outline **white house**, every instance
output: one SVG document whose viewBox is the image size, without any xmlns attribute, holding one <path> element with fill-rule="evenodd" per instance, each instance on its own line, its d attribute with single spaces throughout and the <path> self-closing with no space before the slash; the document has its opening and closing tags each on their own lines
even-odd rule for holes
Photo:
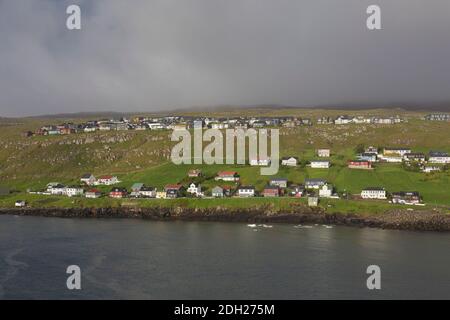
<svg viewBox="0 0 450 320">
<path fill-rule="evenodd" d="M 47 192 L 48 192 L 53 195 L 64 195 L 66 187 L 62 184 L 56 182 L 52 182 L 47 185 Z"/>
<path fill-rule="evenodd" d="M 88 190 L 85 194 L 85 197 L 88 198 L 100 198 L 102 194 L 101 191 L 100 191 L 96 189 L 90 189 L 92 190 Z"/>
<path fill-rule="evenodd" d="M 199 184 L 191 183 L 188 188 L 187 191 L 189 193 L 195 196 L 203 196 L 203 194 L 201 190 L 201 185 Z"/>
<path fill-rule="evenodd" d="M 158 122 L 156 123 L 148 123 L 148 126 L 150 130 L 157 130 L 164 129 L 167 127 L 163 124 Z"/>
<path fill-rule="evenodd" d="M 15 203 L 15 207 L 24 207 L 26 206 L 26 202 L 23 200 L 17 200 Z"/>
<path fill-rule="evenodd" d="M 270 158 L 261 158 L 259 159 L 250 159 L 250 165 L 253 166 L 269 166 L 271 162 Z"/>
<path fill-rule="evenodd" d="M 403 158 L 400 156 L 391 156 L 379 155 L 380 160 L 385 162 L 392 163 L 399 163 L 403 162 Z"/>
<path fill-rule="evenodd" d="M 96 177 L 89 173 L 82 175 L 81 179 L 81 182 L 87 185 L 94 185 L 96 181 Z"/>
<path fill-rule="evenodd" d="M 328 182 L 324 179 L 316 178 L 312 178 L 308 179 L 305 179 L 305 188 L 308 189 L 318 189 L 322 186 L 326 184 Z"/>
<path fill-rule="evenodd" d="M 75 186 L 70 186 L 65 188 L 65 193 L 68 197 L 79 196 L 83 195 L 84 193 L 84 192 L 83 188 Z"/>
<path fill-rule="evenodd" d="M 437 166 L 425 166 L 422 168 L 422 172 L 428 173 L 433 172 L 437 172 L 441 171 L 441 168 Z"/>
<path fill-rule="evenodd" d="M 223 181 L 230 181 L 234 182 L 239 181 L 240 178 L 237 172 L 233 171 L 220 171 L 215 178 L 216 181 L 222 180 Z"/>
<path fill-rule="evenodd" d="M 103 123 L 99 124 L 99 130 L 102 131 L 110 131 L 111 129 L 111 124 L 107 123 Z"/>
<path fill-rule="evenodd" d="M 293 166 L 293 167 L 297 166 L 298 162 L 298 159 L 295 157 L 284 157 L 283 159 L 282 157 L 281 164 L 283 166 Z"/>
<path fill-rule="evenodd" d="M 148 198 L 156 198 L 157 190 L 156 188 L 144 186 L 139 190 L 139 194 L 141 197 Z"/>
<path fill-rule="evenodd" d="M 340 116 L 335 119 L 334 123 L 337 124 L 347 124 L 351 123 L 353 118 L 345 115 L 341 116 Z"/>
<path fill-rule="evenodd" d="M 428 162 L 431 163 L 438 163 L 443 164 L 450 163 L 450 157 L 448 153 L 444 152 L 433 151 L 429 153 L 429 158 Z"/>
<path fill-rule="evenodd" d="M 329 168 L 330 166 L 330 161 L 322 160 L 314 160 L 312 161 L 311 162 L 311 168 Z"/>
<path fill-rule="evenodd" d="M 361 197 L 364 199 L 386 199 L 386 192 L 384 188 L 372 187 L 368 187 L 370 188 L 366 188 L 361 191 Z"/>
<path fill-rule="evenodd" d="M 284 178 L 271 178 L 269 184 L 271 186 L 277 186 L 281 188 L 287 188 L 288 184 L 288 179 Z"/>
<path fill-rule="evenodd" d="M 228 123 L 218 122 L 216 123 L 211 123 L 210 126 L 212 129 L 227 129 L 229 128 L 229 124 Z"/>
<path fill-rule="evenodd" d="M 222 187 L 218 186 L 217 186 L 212 189 L 212 195 L 213 197 L 220 198 L 224 196 L 224 192 Z"/>
<path fill-rule="evenodd" d="M 96 131 L 96 127 L 94 126 L 87 126 L 82 130 L 85 132 L 94 132 Z"/>
<path fill-rule="evenodd" d="M 317 152 L 317 156 L 320 157 L 330 157 L 330 149 L 318 149 Z"/>
<path fill-rule="evenodd" d="M 116 176 L 106 175 L 99 177 L 95 184 L 98 185 L 111 185 L 116 184 L 120 182 Z"/>
<path fill-rule="evenodd" d="M 368 154 L 372 154 L 376 155 L 378 154 L 378 150 L 377 148 L 373 146 L 370 146 L 366 148 L 364 153 Z"/>
<path fill-rule="evenodd" d="M 238 188 L 238 196 L 241 197 L 251 197 L 255 196 L 255 188 L 252 186 L 242 186 Z"/>
<path fill-rule="evenodd" d="M 330 198 L 332 196 L 333 192 L 333 186 L 330 184 L 325 184 L 319 188 L 319 197 L 328 198 Z"/>
</svg>

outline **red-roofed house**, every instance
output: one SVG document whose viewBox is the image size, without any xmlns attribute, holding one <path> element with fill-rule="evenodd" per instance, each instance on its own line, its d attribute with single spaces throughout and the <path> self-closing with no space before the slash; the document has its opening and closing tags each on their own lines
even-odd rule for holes
<svg viewBox="0 0 450 320">
<path fill-rule="evenodd" d="M 239 181 L 240 178 L 237 172 L 233 171 L 220 171 L 222 172 L 218 172 L 217 176 L 215 178 L 216 181 L 222 180 L 223 181 Z"/>
<path fill-rule="evenodd" d="M 200 177 L 202 175 L 202 171 L 199 169 L 191 169 L 193 170 L 189 170 L 188 175 L 188 177 Z"/>
<path fill-rule="evenodd" d="M 357 169 L 372 169 L 372 166 L 370 161 L 353 160 L 349 160 L 351 161 L 348 161 L 348 168 Z"/>
<path fill-rule="evenodd" d="M 126 197 L 128 193 L 127 189 L 123 188 L 119 188 L 115 187 L 110 191 L 109 196 L 112 198 L 121 198 Z"/>
<path fill-rule="evenodd" d="M 100 198 L 102 194 L 101 191 L 100 191 L 96 189 L 91 189 L 89 190 L 85 193 L 85 197 L 88 198 Z"/>
<path fill-rule="evenodd" d="M 183 185 L 179 184 L 169 184 L 165 186 L 166 198 L 176 198 L 180 196 L 183 189 Z"/>
<path fill-rule="evenodd" d="M 266 186 L 263 191 L 263 196 L 266 197 L 279 197 L 280 195 L 280 188 L 277 186 Z"/>
<path fill-rule="evenodd" d="M 99 185 L 112 185 L 120 182 L 116 176 L 108 175 L 103 175 L 105 176 L 100 176 L 97 180 L 96 184 Z"/>
</svg>

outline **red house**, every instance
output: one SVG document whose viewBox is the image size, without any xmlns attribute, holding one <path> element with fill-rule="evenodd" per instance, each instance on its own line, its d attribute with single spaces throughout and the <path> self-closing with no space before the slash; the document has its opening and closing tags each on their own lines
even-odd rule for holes
<svg viewBox="0 0 450 320">
<path fill-rule="evenodd" d="M 348 168 L 357 169 L 372 169 L 372 167 L 371 162 L 367 161 L 357 160 L 351 160 L 349 161 L 348 162 Z"/>
<path fill-rule="evenodd" d="M 264 188 L 263 192 L 263 196 L 266 197 L 279 197 L 280 195 L 280 188 L 277 186 L 268 186 Z"/>
<path fill-rule="evenodd" d="M 109 194 L 109 197 L 114 198 L 121 198 L 125 197 L 128 193 L 127 189 L 123 188 L 120 188 L 116 187 L 112 189 Z"/>
</svg>

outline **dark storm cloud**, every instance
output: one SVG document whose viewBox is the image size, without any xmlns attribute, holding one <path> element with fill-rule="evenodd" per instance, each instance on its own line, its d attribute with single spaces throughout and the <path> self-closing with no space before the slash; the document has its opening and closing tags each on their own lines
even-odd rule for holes
<svg viewBox="0 0 450 320">
<path fill-rule="evenodd" d="M 230 104 L 278 104 L 308 106 L 321 105 L 381 105 L 395 103 L 431 104 L 450 100 L 450 2 L 446 0 L 313 0 L 131 0 L 60 1 L 50 0 L 0 0 L 0 116 L 30 115 L 48 113 L 111 110 L 119 111 L 156 110 L 194 106 Z M 65 28 L 65 8 L 71 3 L 80 4 L 82 11 L 82 31 L 70 31 Z M 366 8 L 371 4 L 381 5 L 383 31 L 366 30 Z"/>
</svg>

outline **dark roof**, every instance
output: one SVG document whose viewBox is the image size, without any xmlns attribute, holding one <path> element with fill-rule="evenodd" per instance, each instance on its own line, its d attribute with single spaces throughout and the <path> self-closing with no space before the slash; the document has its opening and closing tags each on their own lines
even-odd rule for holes
<svg viewBox="0 0 450 320">
<path fill-rule="evenodd" d="M 430 151 L 429 155 L 432 157 L 448 157 L 448 153 L 447 152 L 435 151 Z"/>
<path fill-rule="evenodd" d="M 402 196 L 400 197 L 407 196 L 415 196 L 419 197 L 419 192 L 413 191 L 401 191 L 399 192 L 393 192 L 392 195 L 395 196 Z"/>
<path fill-rule="evenodd" d="M 101 191 L 97 189 L 91 189 L 86 192 L 88 193 L 101 193 Z"/>
<path fill-rule="evenodd" d="M 418 156 L 423 157 L 425 156 L 424 153 L 410 152 L 412 153 L 408 153 L 404 155 L 407 157 L 412 156 L 412 157 L 416 157 Z"/>
<path fill-rule="evenodd" d="M 361 153 L 360 156 L 365 156 L 376 157 L 376 154 L 372 153 L 371 153 L 363 152 L 365 153 Z"/>
<path fill-rule="evenodd" d="M 308 178 L 310 179 L 305 179 L 305 182 L 326 182 L 326 179 L 318 178 Z"/>
</svg>

